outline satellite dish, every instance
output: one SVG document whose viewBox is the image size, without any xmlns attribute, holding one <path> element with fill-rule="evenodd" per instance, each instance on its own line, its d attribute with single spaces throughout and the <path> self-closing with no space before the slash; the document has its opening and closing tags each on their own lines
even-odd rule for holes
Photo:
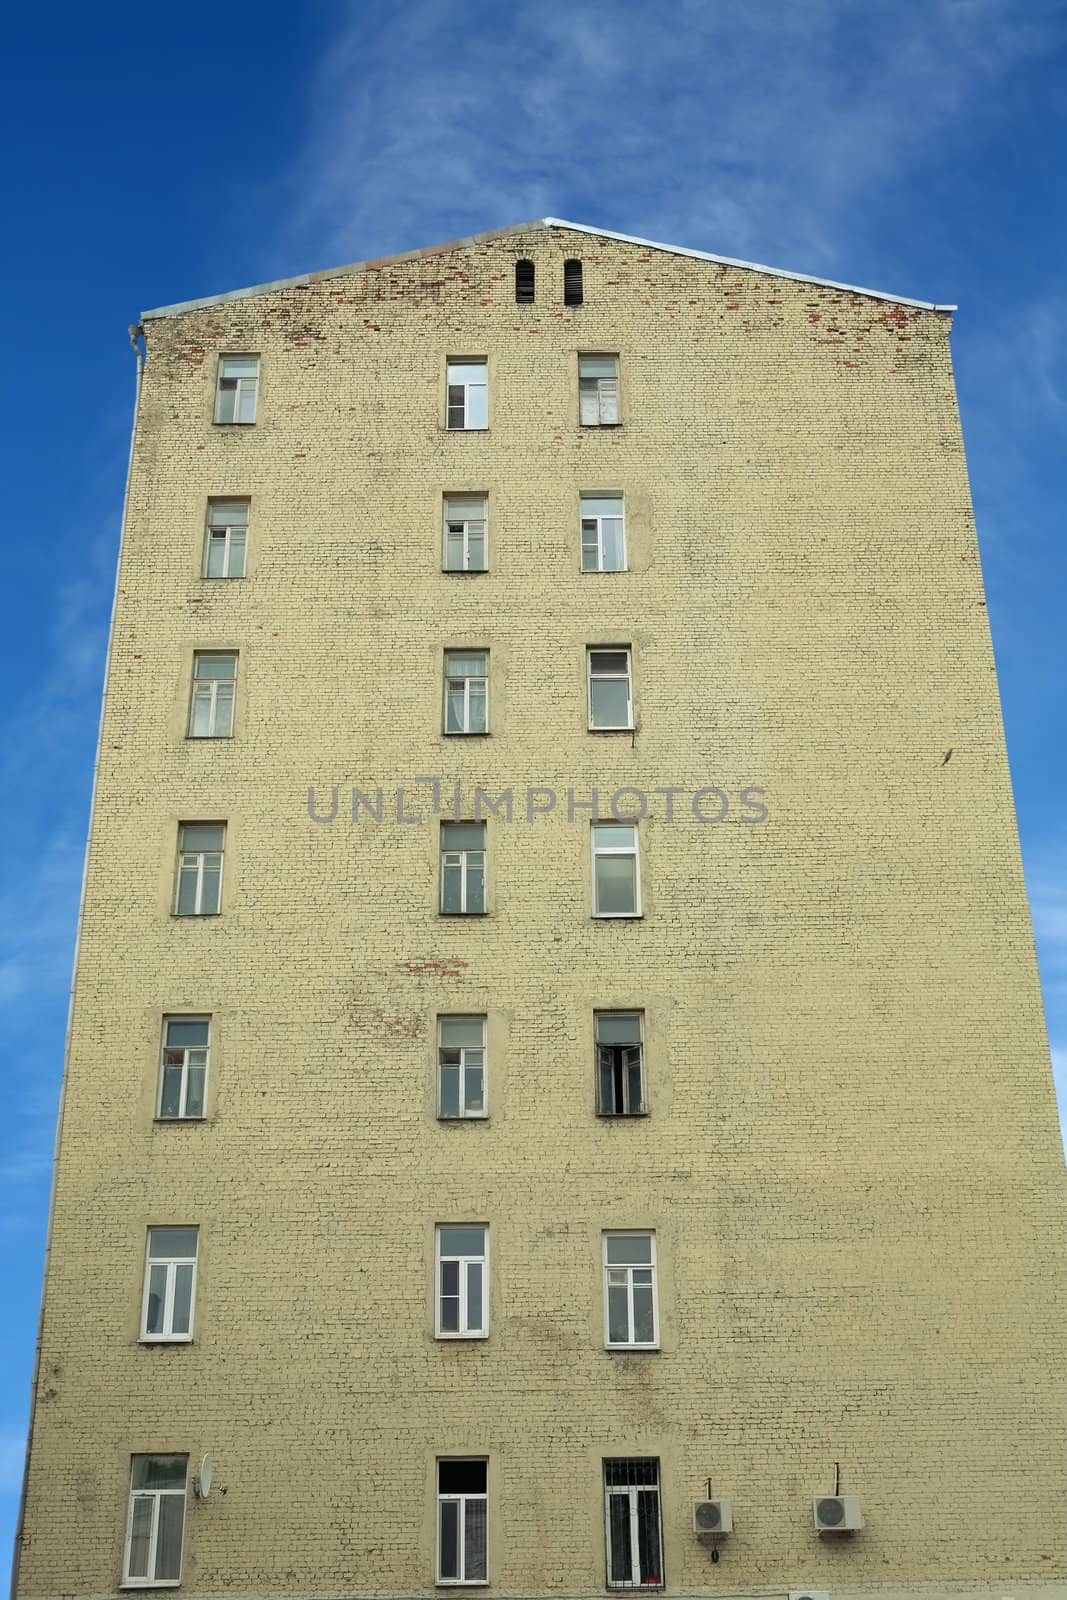
<svg viewBox="0 0 1067 1600">
<path fill-rule="evenodd" d="M 194 1489 L 197 1499 L 205 1502 L 209 1497 L 213 1480 L 214 1466 L 213 1460 L 209 1455 L 205 1455 L 202 1459 L 197 1477 L 194 1482 Z"/>
</svg>

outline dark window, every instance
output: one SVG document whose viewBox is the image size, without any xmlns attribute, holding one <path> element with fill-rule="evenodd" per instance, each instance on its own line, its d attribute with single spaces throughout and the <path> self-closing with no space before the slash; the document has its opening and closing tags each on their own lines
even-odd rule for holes
<svg viewBox="0 0 1067 1600">
<path fill-rule="evenodd" d="M 582 261 L 575 259 L 569 259 L 564 262 L 564 305 L 581 305 L 583 301 L 583 274 Z"/>
<path fill-rule="evenodd" d="M 659 1588 L 663 1586 L 662 1548 L 660 1530 L 659 1462 L 655 1459 L 604 1460 L 604 1484 L 606 1500 L 607 1545 L 607 1585 L 614 1589 Z"/>
<path fill-rule="evenodd" d="M 533 303 L 535 299 L 535 267 L 533 262 L 528 260 L 521 260 L 516 263 L 515 272 L 515 297 L 517 303 Z"/>
</svg>

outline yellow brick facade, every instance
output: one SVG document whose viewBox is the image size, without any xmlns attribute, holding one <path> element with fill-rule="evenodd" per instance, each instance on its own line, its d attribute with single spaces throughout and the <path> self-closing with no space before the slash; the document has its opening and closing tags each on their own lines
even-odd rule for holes
<svg viewBox="0 0 1067 1600">
<path fill-rule="evenodd" d="M 206 1600 L 434 1595 L 435 1458 L 489 1458 L 489 1588 L 497 1596 L 566 1599 L 605 1592 L 603 1458 L 659 1458 L 667 1594 L 1016 1597 L 1066 1595 L 1063 1164 L 943 312 L 546 226 L 148 320 L 82 923 L 17 1596 L 113 1596 L 121 1579 L 131 1453 L 211 1453 L 216 1487 L 186 1514 L 182 1589 Z M 514 817 L 488 816 L 489 915 L 442 918 L 429 775 L 471 816 L 474 787 L 514 793 Z M 601 1231 L 656 1230 L 662 1348 L 630 1355 L 604 1349 Z M 160 1348 L 138 1340 L 146 1228 L 169 1222 L 201 1229 L 194 1341 Z M 589 812 L 566 804 L 641 788 L 641 920 L 592 918 Z M 489 1224 L 490 1336 L 451 1344 L 433 1338 L 434 1225 Z M 609 1121 L 594 1114 L 593 1012 L 644 1011 L 649 1116 Z M 489 1118 L 448 1124 L 436 1119 L 435 1017 L 487 1015 Z M 212 1016 L 208 1117 L 200 1123 L 155 1121 L 163 1016 Z M 188 820 L 228 824 L 221 915 L 172 916 L 177 825 Z M 193 651 L 240 652 L 235 738 L 186 738 Z M 443 650 L 490 651 L 490 734 L 467 740 L 442 736 Z M 632 647 L 634 734 L 587 731 L 585 649 Z M 475 576 L 441 572 L 442 496 L 488 494 L 491 570 Z M 227 495 L 251 499 L 247 577 L 226 583 L 201 578 L 206 502 Z M 579 494 L 625 496 L 629 571 L 579 571 Z M 489 429 L 445 430 L 445 362 L 460 355 L 488 359 Z M 622 425 L 578 425 L 578 352 L 620 354 Z M 261 355 L 256 425 L 212 424 L 219 354 Z M 867 1521 L 855 1537 L 817 1538 L 810 1497 L 834 1490 L 835 1462 Z M 737 1522 L 714 1564 L 689 1519 L 710 1478 Z M 730 798 L 725 821 L 698 822 L 689 796 L 716 785 Z M 351 820 L 351 787 L 383 791 L 383 821 Z M 536 302 L 516 305 L 512 269 L 521 256 L 537 265 Z M 584 261 L 584 304 L 562 305 L 562 262 Z M 525 820 L 529 788 L 555 791 L 557 808 Z M 761 788 L 767 820 L 746 823 L 737 797 Z"/>
</svg>

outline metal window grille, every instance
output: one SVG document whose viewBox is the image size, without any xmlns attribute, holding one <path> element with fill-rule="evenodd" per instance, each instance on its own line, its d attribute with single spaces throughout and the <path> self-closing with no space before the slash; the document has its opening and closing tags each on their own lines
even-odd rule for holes
<svg viewBox="0 0 1067 1600">
<path fill-rule="evenodd" d="M 603 1464 L 605 1497 L 606 1583 L 612 1589 L 657 1589 L 663 1587 L 663 1574 L 659 1463 L 655 1458 L 605 1459 Z"/>
</svg>

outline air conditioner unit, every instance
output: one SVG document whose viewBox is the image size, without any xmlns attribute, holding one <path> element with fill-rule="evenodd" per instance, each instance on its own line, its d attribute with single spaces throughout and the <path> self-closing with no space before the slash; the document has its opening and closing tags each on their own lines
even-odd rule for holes
<svg viewBox="0 0 1067 1600">
<path fill-rule="evenodd" d="M 817 1496 L 813 1500 L 814 1527 L 818 1533 L 844 1533 L 856 1531 L 865 1527 L 860 1502 L 856 1496 Z"/>
<path fill-rule="evenodd" d="M 692 1507 L 693 1531 L 699 1535 L 713 1535 L 728 1534 L 733 1531 L 732 1504 L 728 1499 L 694 1500 Z"/>
</svg>

